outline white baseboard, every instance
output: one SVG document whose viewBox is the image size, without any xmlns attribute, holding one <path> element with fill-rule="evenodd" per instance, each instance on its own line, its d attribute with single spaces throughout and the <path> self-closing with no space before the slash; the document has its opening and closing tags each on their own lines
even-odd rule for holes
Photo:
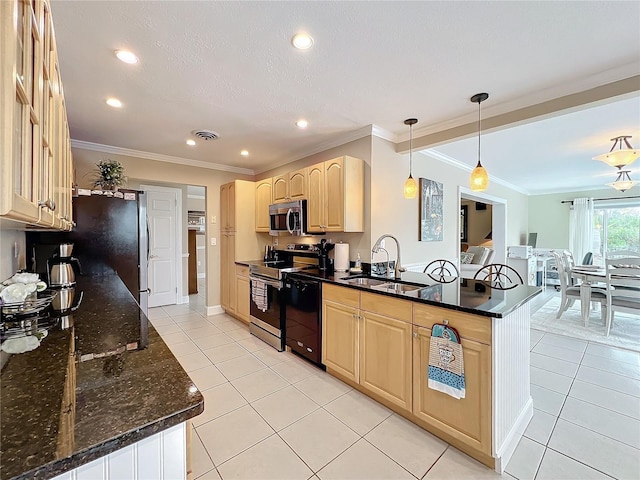
<svg viewBox="0 0 640 480">
<path fill-rule="evenodd" d="M 189 303 L 189 297 L 188 295 L 186 296 L 179 296 L 177 300 L 177 304 L 182 304 Z"/>
<path fill-rule="evenodd" d="M 517 446 L 533 415 L 533 400 L 530 396 L 528 401 L 525 405 L 504 442 L 496 454 L 495 467 L 495 472 L 502 474 L 513 454 Z"/>
<path fill-rule="evenodd" d="M 204 273 L 199 273 L 197 274 L 197 278 L 206 278 L 206 273 L 202 272 Z"/>
<path fill-rule="evenodd" d="M 224 309 L 219 305 L 216 305 L 212 306 L 207 306 L 207 316 L 217 315 L 220 314 L 225 313 Z"/>
</svg>

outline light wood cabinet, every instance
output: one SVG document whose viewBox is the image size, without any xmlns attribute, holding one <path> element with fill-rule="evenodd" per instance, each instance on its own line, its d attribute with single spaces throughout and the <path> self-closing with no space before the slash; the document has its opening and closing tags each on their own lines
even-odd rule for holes
<svg viewBox="0 0 640 480">
<path fill-rule="evenodd" d="M 462 339 L 465 376 L 465 399 L 454 400 L 447 394 L 428 388 L 428 374 L 430 339 L 431 328 L 414 326 L 413 367 L 413 412 L 418 418 L 444 432 L 461 442 L 491 456 L 491 351 L 490 346 L 471 340 Z"/>
<path fill-rule="evenodd" d="M 242 220 L 255 217 L 255 183 L 246 181 L 238 180 L 220 186 L 220 211 L 221 225 L 220 248 L 220 281 L 221 305 L 227 312 L 237 317 L 237 282 L 235 261 L 240 260 L 247 260 L 258 258 L 259 254 L 258 239 L 253 225 Z"/>
<path fill-rule="evenodd" d="M 360 159 L 344 156 L 317 164 L 307 168 L 307 195 L 308 199 L 307 206 L 308 231 L 313 233 L 332 232 L 364 232 L 364 162 Z"/>
<path fill-rule="evenodd" d="M 256 182 L 255 187 L 255 232 L 269 232 L 270 228 L 269 206 L 272 202 L 272 178 L 269 178 Z"/>
<path fill-rule="evenodd" d="M 2 173 L 0 177 L 0 215 L 11 219 L 55 229 L 70 229 L 72 225 L 71 194 L 73 170 L 66 114 L 49 2 L 41 0 L 26 1 L 16 0 L 0 1 L 0 54 L 2 61 L 0 68 L 0 89 L 3 107 L 0 112 L 0 166 Z"/>
<path fill-rule="evenodd" d="M 373 294 L 361 293 L 356 290 L 324 284 L 323 292 L 323 363 L 330 369 L 405 410 L 411 411 L 412 398 L 411 351 L 412 347 L 411 302 Z"/>
<path fill-rule="evenodd" d="M 236 317 L 248 323 L 250 320 L 250 291 L 249 268 L 245 265 L 236 265 L 236 307 L 235 309 Z"/>
<path fill-rule="evenodd" d="M 294 200 L 305 199 L 307 190 L 307 173 L 306 168 L 294 171 L 278 176 L 272 178 L 272 191 L 273 203 L 277 203 L 286 202 Z"/>
</svg>

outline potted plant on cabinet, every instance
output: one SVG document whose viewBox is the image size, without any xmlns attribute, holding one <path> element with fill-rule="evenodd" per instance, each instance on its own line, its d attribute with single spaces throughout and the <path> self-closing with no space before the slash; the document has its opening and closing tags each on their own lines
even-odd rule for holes
<svg viewBox="0 0 640 480">
<path fill-rule="evenodd" d="M 117 188 L 126 184 L 127 179 L 124 173 L 124 168 L 120 162 L 113 160 L 107 159 L 99 162 L 96 169 L 96 178 L 94 182 L 94 187 L 99 187 L 104 190 L 117 190 Z"/>
</svg>

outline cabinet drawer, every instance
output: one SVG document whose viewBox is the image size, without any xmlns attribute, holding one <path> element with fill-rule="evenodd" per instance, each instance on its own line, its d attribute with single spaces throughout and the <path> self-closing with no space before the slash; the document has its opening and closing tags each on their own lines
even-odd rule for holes
<svg viewBox="0 0 640 480">
<path fill-rule="evenodd" d="M 413 319 L 414 324 L 430 329 L 436 323 L 441 323 L 445 320 L 449 321 L 449 325 L 456 329 L 462 338 L 475 340 L 482 343 L 489 345 L 491 344 L 491 318 L 478 316 L 467 313 L 416 303 L 414 304 Z"/>
<path fill-rule="evenodd" d="M 245 265 L 236 264 L 236 275 L 240 276 L 249 277 L 249 267 Z"/>
<path fill-rule="evenodd" d="M 363 292 L 361 295 L 361 309 L 401 320 L 411 324 L 412 312 L 412 302 L 406 300 L 396 299 L 385 295 Z"/>
<path fill-rule="evenodd" d="M 329 300 L 340 304 L 358 308 L 360 304 L 360 293 L 358 290 L 345 287 L 336 286 L 325 282 L 322 286 L 322 296 L 323 300 Z"/>
</svg>

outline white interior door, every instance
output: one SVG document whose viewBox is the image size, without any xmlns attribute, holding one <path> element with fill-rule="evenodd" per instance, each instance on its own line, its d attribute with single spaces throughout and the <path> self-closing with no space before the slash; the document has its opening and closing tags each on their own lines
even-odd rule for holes
<svg viewBox="0 0 640 480">
<path fill-rule="evenodd" d="M 177 303 L 176 258 L 176 230 L 177 196 L 175 192 L 147 190 L 147 213 L 149 225 L 149 261 L 148 265 L 149 275 L 149 307 L 173 304 Z"/>
</svg>

